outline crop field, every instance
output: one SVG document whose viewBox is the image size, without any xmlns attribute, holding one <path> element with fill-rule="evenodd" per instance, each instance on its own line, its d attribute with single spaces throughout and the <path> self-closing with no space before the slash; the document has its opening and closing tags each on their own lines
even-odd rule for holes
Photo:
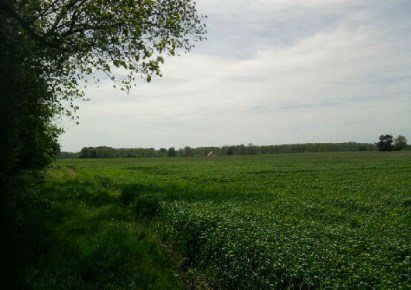
<svg viewBox="0 0 411 290">
<path fill-rule="evenodd" d="M 187 268 L 195 268 L 202 274 L 208 288 L 217 289 L 315 289 L 319 288 L 338 289 L 411 289 L 411 152 L 385 152 L 376 152 L 257 155 L 251 156 L 171 158 L 95 159 L 60 160 L 48 171 L 49 178 L 83 186 L 89 186 L 109 192 L 114 196 L 113 201 L 121 204 L 134 214 L 137 220 L 146 220 L 151 231 L 157 235 L 161 242 L 183 257 Z"/>
</svg>

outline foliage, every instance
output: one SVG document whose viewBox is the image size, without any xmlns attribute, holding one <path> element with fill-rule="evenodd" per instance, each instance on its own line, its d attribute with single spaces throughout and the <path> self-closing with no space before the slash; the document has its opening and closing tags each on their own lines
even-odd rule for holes
<svg viewBox="0 0 411 290">
<path fill-rule="evenodd" d="M 103 146 L 96 147 L 83 147 L 78 155 L 79 158 L 124 158 L 147 157 L 157 157 L 164 156 L 164 153 L 160 150 L 158 151 L 153 148 L 122 148 L 116 149 L 111 147 Z"/>
<path fill-rule="evenodd" d="M 394 149 L 393 144 L 393 136 L 388 134 L 384 135 L 380 135 L 379 140 L 379 141 L 376 145 L 379 151 L 390 151 Z"/>
<path fill-rule="evenodd" d="M 405 148 L 406 148 L 407 144 L 407 139 L 402 135 L 397 136 L 394 140 L 394 146 L 395 150 L 401 150 Z"/>
<path fill-rule="evenodd" d="M 42 75 L 41 65 L 38 60 L 26 56 L 31 55 L 34 48 L 29 44 L 25 43 L 24 38 L 0 10 L 0 91 L 1 95 L 0 102 L 0 125 L 1 129 L 0 138 L 0 178 L 7 174 L 22 170 L 43 168 L 51 162 L 54 156 L 59 150 L 59 146 L 57 142 L 57 137 L 61 131 L 54 126 L 52 122 L 55 111 L 54 105 L 55 97 L 49 90 L 46 79 Z"/>
<path fill-rule="evenodd" d="M 78 152 L 72 153 L 74 152 L 61 151 L 57 153 L 55 157 L 57 158 L 55 159 L 64 159 L 75 158 L 79 158 L 79 154 Z"/>
<path fill-rule="evenodd" d="M 177 153 L 174 147 L 172 147 L 168 149 L 167 154 L 168 157 L 176 157 L 177 155 Z"/>
<path fill-rule="evenodd" d="M 387 135 L 380 135 L 379 140 L 379 141 L 376 145 L 379 151 L 390 151 L 395 150 L 399 151 L 405 149 L 407 146 L 407 139 L 402 135 L 400 135 L 395 138 L 394 139 L 392 135 L 389 134 L 385 134 Z"/>
<path fill-rule="evenodd" d="M 76 85 L 78 79 L 99 71 L 107 73 L 111 78 L 115 78 L 112 72 L 115 68 L 121 68 L 129 72 L 121 82 L 123 87 L 128 90 L 134 81 L 134 73 L 140 73 L 146 76 L 149 81 L 152 75 L 160 75 L 159 65 L 164 61 L 163 54 L 175 55 L 179 49 L 186 51 L 192 48 L 194 42 L 202 40 L 205 30 L 193 2 L 185 0 L 162 0 L 158 1 L 146 0 L 131 0 L 108 1 L 86 0 L 56 1 L 1 1 L 4 12 L 17 23 L 28 37 L 34 40 L 46 50 L 39 55 L 44 61 L 44 65 L 50 75 L 56 77 L 65 77 L 68 84 Z"/>
<path fill-rule="evenodd" d="M 95 148 L 93 147 L 86 147 L 82 148 L 79 154 L 79 157 L 82 158 L 109 158 L 114 157 L 114 152 L 115 150 L 113 148 L 105 146 L 100 146 Z"/>
<path fill-rule="evenodd" d="M 295 153 L 318 152 L 339 152 L 362 151 L 371 151 L 375 150 L 372 144 L 352 142 L 347 142 L 343 143 L 307 143 L 295 144 L 273 145 L 262 145 L 262 146 L 251 144 L 245 145 L 223 146 L 222 148 L 214 147 L 195 148 L 193 155 L 207 155 L 210 151 L 214 151 L 218 156 L 223 155 L 247 155 L 262 154 Z"/>
<path fill-rule="evenodd" d="M 171 157 L 180 156 L 188 157 L 199 156 L 205 156 L 212 151 L 218 156 L 225 155 L 247 155 L 264 154 L 287 153 L 323 152 L 375 151 L 375 145 L 351 142 L 349 143 L 321 143 L 299 144 L 277 145 L 264 145 L 266 146 L 250 145 L 246 146 L 242 145 L 238 145 L 218 147 L 202 147 L 192 148 L 188 146 L 177 150 L 173 147 L 170 152 L 164 148 L 157 150 L 153 148 L 114 148 L 105 146 L 93 147 L 85 147 L 81 149 L 80 153 L 71 153 L 72 158 L 123 158 L 146 157 L 158 157 L 167 156 Z M 59 157 L 60 159 L 71 158 L 68 152 Z"/>
</svg>

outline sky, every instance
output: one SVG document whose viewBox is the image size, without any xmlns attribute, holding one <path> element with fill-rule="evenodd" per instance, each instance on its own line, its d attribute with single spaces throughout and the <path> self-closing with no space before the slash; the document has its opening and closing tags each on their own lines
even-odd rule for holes
<svg viewBox="0 0 411 290">
<path fill-rule="evenodd" d="M 151 83 L 139 82 L 129 94 L 114 88 L 110 80 L 103 80 L 99 87 L 89 85 L 85 92 L 90 101 L 79 103 L 79 126 L 69 120 L 58 121 L 65 131 L 59 139 L 63 151 L 78 152 L 82 147 L 109 146 L 116 148 L 154 148 L 216 146 L 246 144 L 266 145 L 277 144 L 335 142 L 377 142 L 380 134 L 404 135 L 411 144 L 411 1 L 405 0 L 196 0 L 198 12 L 208 16 L 204 21 L 207 25 L 207 41 L 199 43 L 191 52 L 175 57 L 167 57 L 162 68 L 163 77 L 153 78 Z"/>
</svg>

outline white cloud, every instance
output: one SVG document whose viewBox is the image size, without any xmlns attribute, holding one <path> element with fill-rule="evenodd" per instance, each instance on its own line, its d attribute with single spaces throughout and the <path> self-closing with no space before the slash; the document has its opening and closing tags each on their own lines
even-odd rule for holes
<svg viewBox="0 0 411 290">
<path fill-rule="evenodd" d="M 373 142 L 381 133 L 403 134 L 411 141 L 411 57 L 407 51 L 411 51 L 411 45 L 405 36 L 411 32 L 410 16 L 404 16 L 402 6 L 410 7 L 405 1 L 397 1 L 391 6 L 387 4 L 375 5 L 373 1 L 300 1 L 202 1 L 200 5 L 214 22 L 209 37 L 212 41 L 201 44 L 200 48 L 180 57 L 167 59 L 163 68 L 164 78 L 156 79 L 150 84 L 141 83 L 128 95 L 113 89 L 110 82 L 104 81 L 99 89 L 92 87 L 87 90 L 87 96 L 93 100 L 80 106 L 81 126 L 69 126 L 66 134 L 61 137 L 64 150 L 78 150 L 84 146 L 106 145 L 116 147 L 171 147 L 235 144 L 243 143 L 268 144 L 303 142 L 337 142 L 350 141 Z M 310 26 L 310 19 L 317 18 L 310 27 L 300 26 L 294 22 L 297 18 L 294 11 L 301 16 L 302 24 Z M 290 37 L 276 34 L 281 33 L 281 25 L 289 26 Z M 233 23 L 235 18 L 236 27 L 221 27 L 217 25 Z M 387 11 L 386 16 L 381 16 L 381 10 Z M 282 41 L 272 41 L 272 36 Z M 335 21 L 328 18 L 332 15 Z"/>
</svg>

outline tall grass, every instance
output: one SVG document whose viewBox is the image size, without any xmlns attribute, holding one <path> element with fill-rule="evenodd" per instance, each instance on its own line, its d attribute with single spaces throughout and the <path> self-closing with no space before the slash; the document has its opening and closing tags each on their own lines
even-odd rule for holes
<svg viewBox="0 0 411 290">
<path fill-rule="evenodd" d="M 183 285 L 178 277 L 177 258 L 161 244 L 158 238 L 144 222 L 138 221 L 130 210 L 121 207 L 116 192 L 108 190 L 112 188 L 110 179 L 92 178 L 80 174 L 72 167 L 56 166 L 50 169 L 42 183 L 30 178 L 25 187 L 19 186 L 22 192 L 16 192 L 10 205 L 15 205 L 16 212 L 11 217 L 11 208 L 8 215 L 10 219 L 8 230 L 3 230 L 3 234 L 7 233 L 9 243 L 1 249 L 8 254 L 7 261 L 3 266 L 10 271 L 8 279 L 2 281 L 2 289 L 182 289 Z M 33 182 L 37 184 L 34 189 Z"/>
</svg>

